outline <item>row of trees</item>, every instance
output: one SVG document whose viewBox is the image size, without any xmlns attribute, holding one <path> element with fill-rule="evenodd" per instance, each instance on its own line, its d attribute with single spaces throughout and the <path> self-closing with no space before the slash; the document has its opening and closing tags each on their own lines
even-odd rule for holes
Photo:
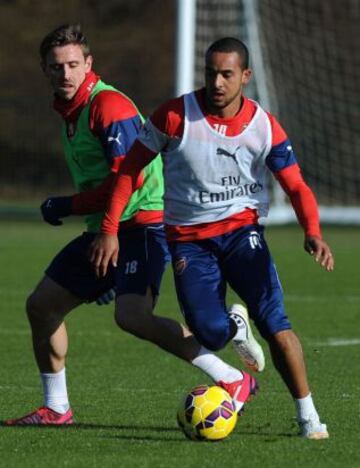
<svg viewBox="0 0 360 468">
<path fill-rule="evenodd" d="M 173 95 L 175 42 L 175 2 L 158 0 L 108 0 L 101 2 L 90 0 L 66 0 L 51 2 L 44 0 L 3 0 L 0 5 L 0 82 L 2 91 L 0 95 L 0 132 L 1 166 L 0 177 L 2 198 L 36 195 L 42 196 L 46 192 L 68 191 L 70 182 L 61 150 L 59 131 L 60 120 L 53 111 L 51 93 L 39 66 L 38 46 L 44 35 L 57 26 L 66 23 L 80 23 L 88 37 L 95 60 L 94 69 L 106 81 L 114 85 L 127 94 L 135 101 L 144 114 L 149 113 L 158 103 Z"/>
</svg>

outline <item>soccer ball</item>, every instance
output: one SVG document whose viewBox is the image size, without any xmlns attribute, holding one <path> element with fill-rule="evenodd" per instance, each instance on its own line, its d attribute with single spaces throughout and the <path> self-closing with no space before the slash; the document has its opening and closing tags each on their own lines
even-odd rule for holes
<svg viewBox="0 0 360 468">
<path fill-rule="evenodd" d="M 178 424 L 188 439 L 199 441 L 203 440 L 214 441 L 222 440 L 232 432 L 237 422 L 237 413 L 231 397 L 224 389 L 218 386 L 199 385 L 195 387 L 187 394 L 183 398 L 178 408 L 177 417 Z"/>
</svg>

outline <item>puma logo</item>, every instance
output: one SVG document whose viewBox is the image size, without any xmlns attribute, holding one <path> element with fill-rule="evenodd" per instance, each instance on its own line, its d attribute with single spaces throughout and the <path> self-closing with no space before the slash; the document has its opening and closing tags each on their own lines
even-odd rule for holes
<svg viewBox="0 0 360 468">
<path fill-rule="evenodd" d="M 242 147 L 238 146 L 235 150 L 235 152 L 233 153 L 231 153 L 223 148 L 217 148 L 216 154 L 219 155 L 231 158 L 236 164 L 238 167 L 239 165 L 239 164 L 237 160 L 237 154 L 238 150 Z"/>
</svg>

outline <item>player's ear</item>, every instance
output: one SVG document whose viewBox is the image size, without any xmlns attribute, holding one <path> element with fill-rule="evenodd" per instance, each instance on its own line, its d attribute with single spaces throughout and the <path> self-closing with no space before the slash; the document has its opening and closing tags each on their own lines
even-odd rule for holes
<svg viewBox="0 0 360 468">
<path fill-rule="evenodd" d="M 242 84 L 246 85 L 247 84 L 248 84 L 251 78 L 252 74 L 252 70 L 248 68 L 244 70 L 242 76 Z"/>
<path fill-rule="evenodd" d="M 93 62 L 93 57 L 90 55 L 88 55 L 85 59 L 85 64 L 86 72 L 87 72 L 91 71 Z"/>
</svg>

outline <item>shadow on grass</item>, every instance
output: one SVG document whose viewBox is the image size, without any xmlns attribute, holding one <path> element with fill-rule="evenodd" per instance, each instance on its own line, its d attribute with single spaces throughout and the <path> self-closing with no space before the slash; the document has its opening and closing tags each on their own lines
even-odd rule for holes
<svg viewBox="0 0 360 468">
<path fill-rule="evenodd" d="M 96 436 L 100 438 L 109 439 L 144 441 L 164 441 L 183 442 L 186 440 L 181 433 L 180 429 L 176 427 L 169 427 L 149 425 L 140 426 L 134 425 L 96 424 L 98 423 L 76 423 L 69 425 L 14 425 L 10 426 L 4 424 L 4 420 L 0 422 L 1 430 L 7 429 L 17 431 L 23 430 L 28 431 L 39 431 L 53 432 L 57 431 L 62 432 L 76 432 L 80 434 L 84 431 L 93 431 Z M 107 433 L 104 431 L 127 431 L 127 434 L 119 434 Z M 99 431 L 103 431 L 99 434 L 95 433 Z M 146 432 L 153 432 L 154 434 L 148 433 Z"/>
<path fill-rule="evenodd" d="M 126 431 L 137 432 L 137 434 L 109 434 L 103 433 L 98 436 L 101 438 L 111 439 L 132 440 L 163 441 L 188 442 L 181 432 L 179 428 L 175 426 L 169 427 L 150 425 L 136 426 L 138 425 L 125 425 L 90 423 L 75 423 L 71 425 L 53 426 L 46 426 L 42 425 L 32 426 L 7 426 L 0 422 L 1 427 L 10 429 L 13 428 L 17 429 L 55 431 L 72 431 L 76 432 L 89 431 Z M 275 442 L 281 440 L 281 438 L 287 438 L 298 437 L 294 432 L 273 432 L 259 427 L 257 430 L 252 429 L 246 430 L 238 430 L 231 435 L 231 439 L 237 439 L 246 436 L 262 438 L 266 442 Z M 162 433 L 162 436 L 146 434 L 142 435 L 140 433 L 145 431 L 151 431 L 158 434 Z"/>
</svg>

